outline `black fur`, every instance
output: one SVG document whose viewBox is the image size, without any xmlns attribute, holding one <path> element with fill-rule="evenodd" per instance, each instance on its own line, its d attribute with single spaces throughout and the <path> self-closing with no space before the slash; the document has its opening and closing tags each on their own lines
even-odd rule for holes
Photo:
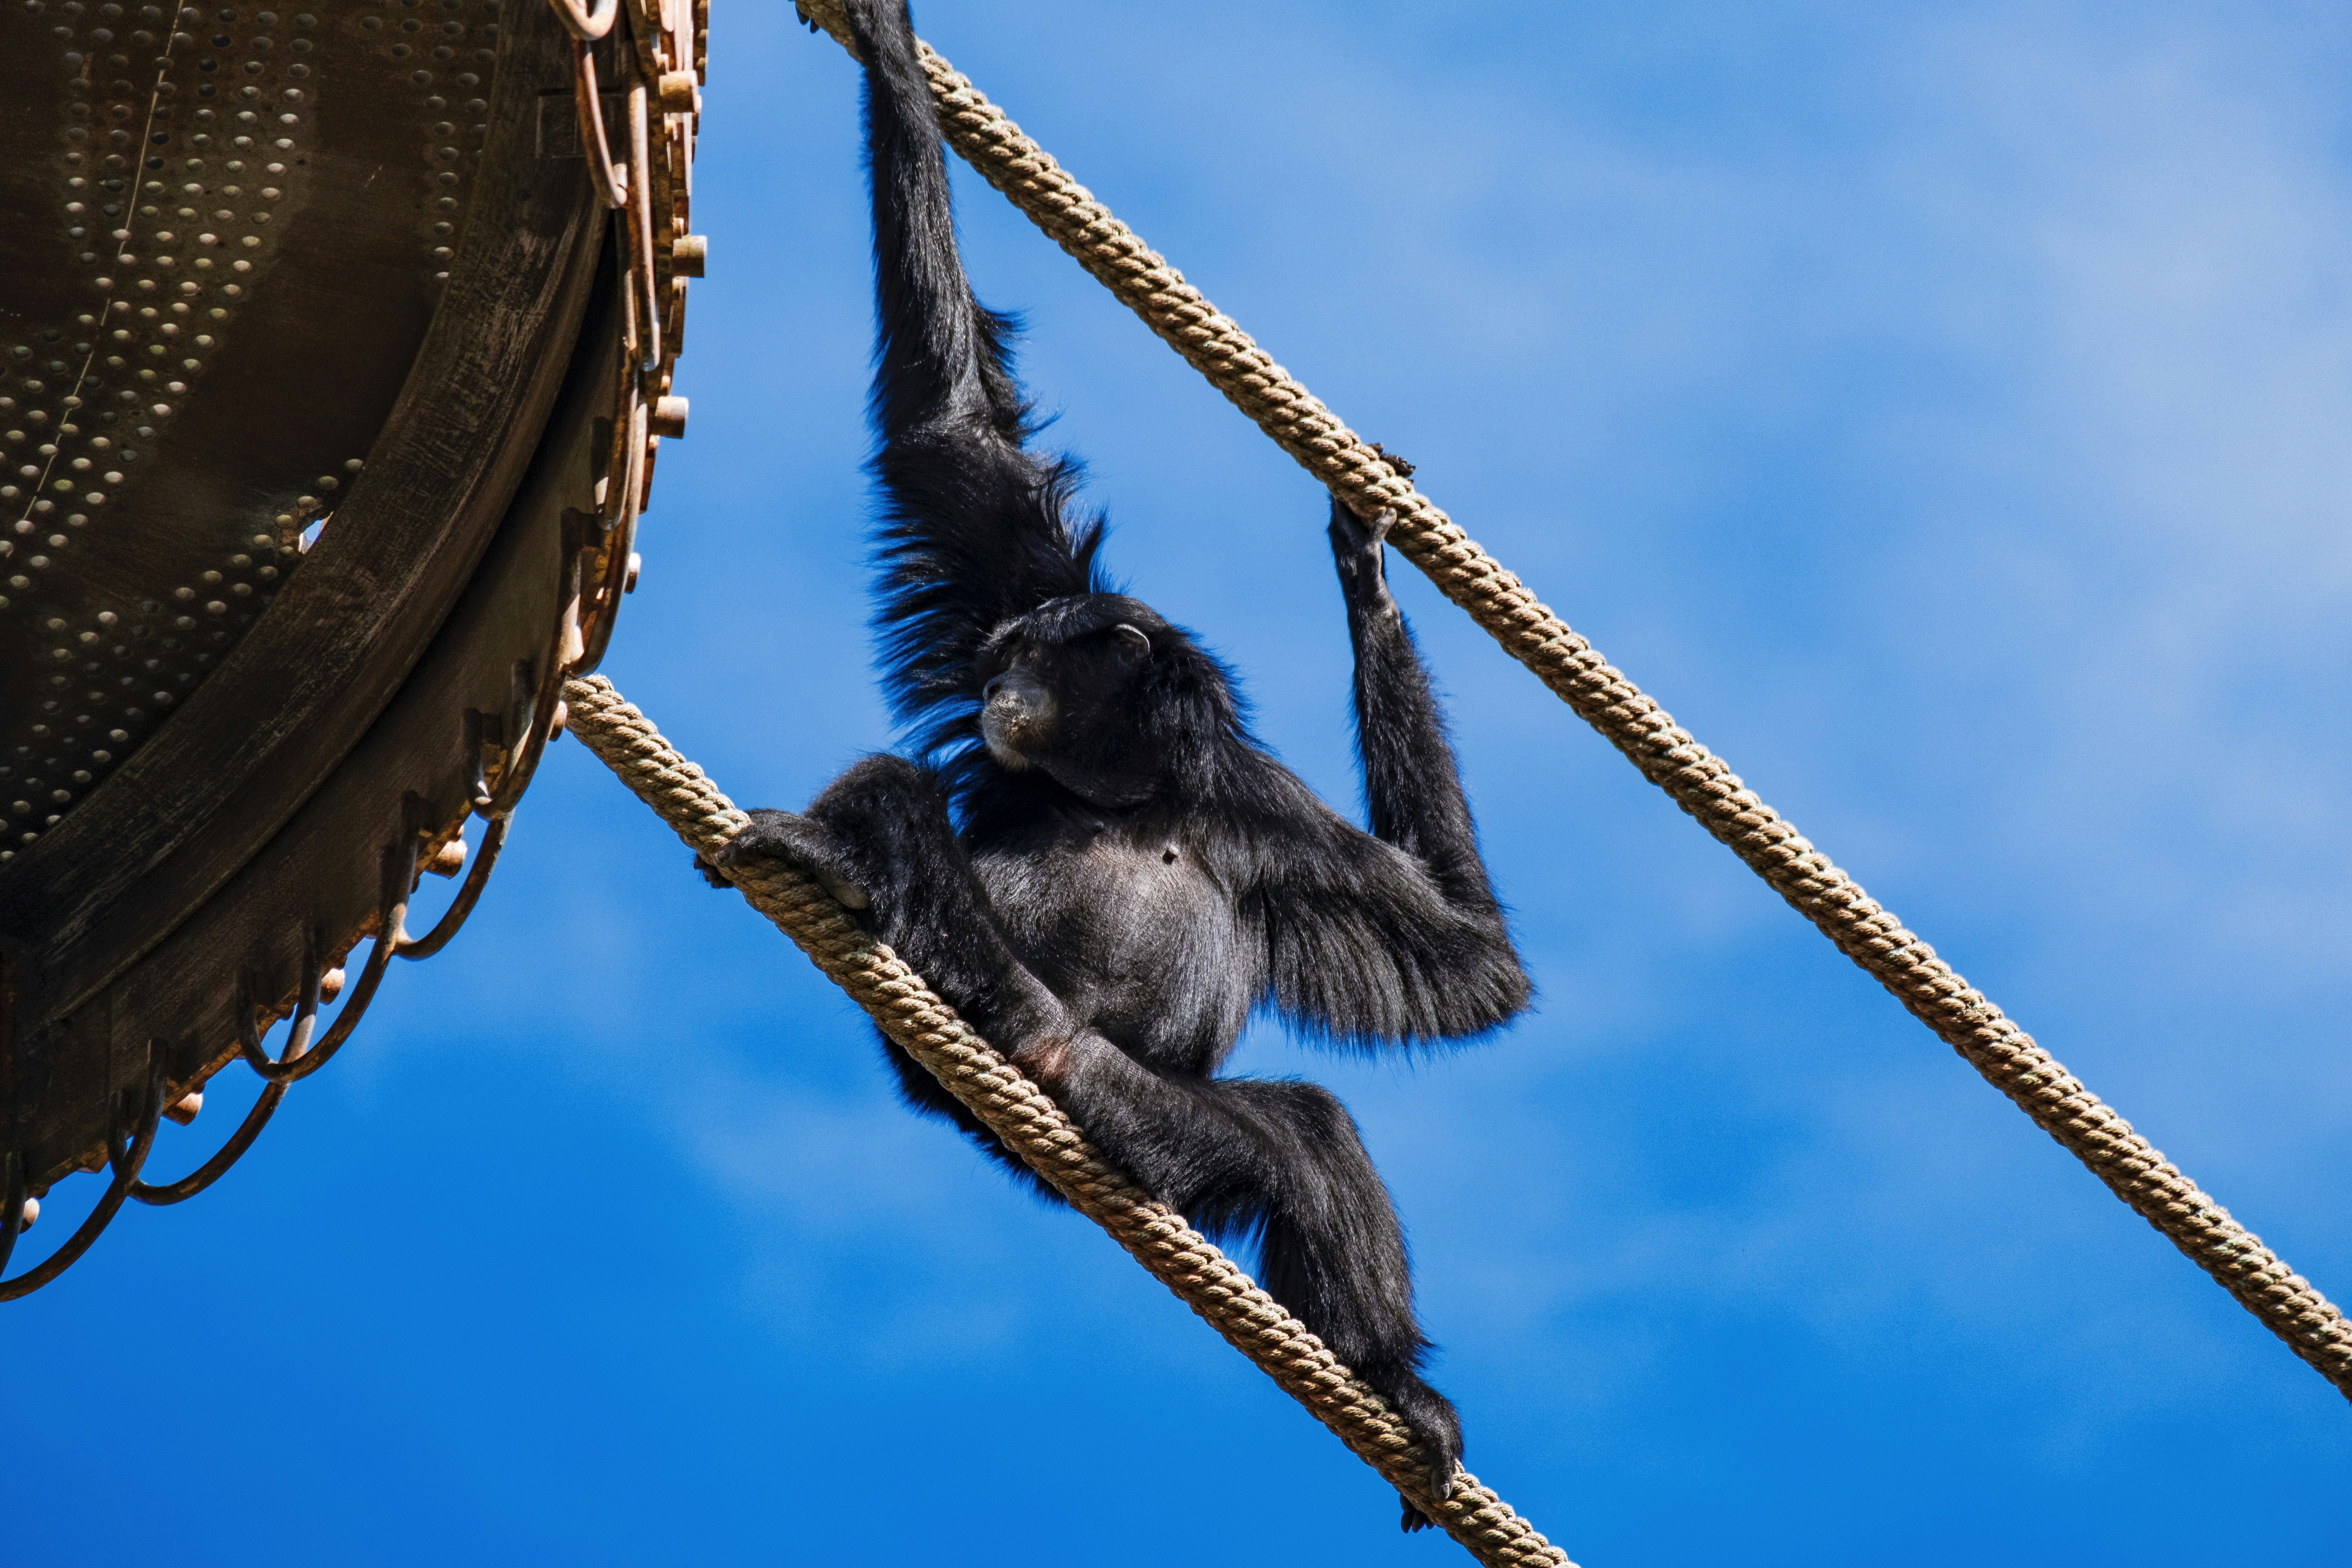
<svg viewBox="0 0 2352 1568">
<path fill-rule="evenodd" d="M 976 1026 L 1057 1097 L 1092 1140 L 1157 1195 L 1213 1236 L 1256 1242 L 1265 1286 L 1399 1409 L 1433 1456 L 1433 1486 L 1449 1487 L 1461 1447 L 1454 1408 L 1418 1374 L 1429 1345 L 1417 1323 L 1404 1246 L 1390 1199 L 1344 1107 L 1316 1084 L 1214 1077 L 1254 1009 L 1269 1007 L 1306 1034 L 1361 1050 L 1455 1039 L 1492 1028 L 1525 1007 L 1529 989 L 1489 886 L 1430 682 L 1381 572 L 1386 518 L 1367 526 L 1335 500 L 1329 527 L 1356 658 L 1355 711 L 1370 835 L 1340 818 L 1252 739 L 1223 666 L 1139 601 L 1109 592 L 1097 563 L 1101 521 L 1072 524 L 1074 468 L 1026 451 L 1031 413 L 1008 363 L 1009 322 L 975 301 L 957 254 L 940 140 L 903 0 L 850 0 L 865 66 L 880 347 L 871 409 L 881 439 L 874 468 L 885 498 L 878 616 L 889 695 L 927 763 L 878 754 L 849 769 L 803 816 L 761 811 L 721 856 L 784 856 L 820 877 Z M 1021 1176 L 1035 1179 L 919 1066 L 891 1048 L 906 1100 L 960 1126 Z"/>
</svg>

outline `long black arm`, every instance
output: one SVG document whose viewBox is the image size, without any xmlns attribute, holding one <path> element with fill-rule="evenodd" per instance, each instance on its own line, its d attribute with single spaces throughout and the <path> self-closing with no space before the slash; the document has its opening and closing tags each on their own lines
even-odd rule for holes
<svg viewBox="0 0 2352 1568">
<path fill-rule="evenodd" d="M 1265 852 L 1267 928 L 1275 1001 L 1284 1012 L 1349 1044 L 1426 1040 L 1474 1034 L 1505 1021 L 1526 1006 L 1531 991 L 1489 882 L 1438 703 L 1406 622 L 1386 586 L 1381 558 L 1387 519 L 1367 526 L 1334 499 L 1329 530 L 1355 655 L 1354 699 L 1358 744 L 1371 834 L 1360 833 L 1314 801 L 1303 786 L 1289 843 L 1271 842 Z"/>
<path fill-rule="evenodd" d="M 1024 449 L 1030 411 L 1011 363 L 1012 322 L 977 302 L 960 259 L 940 130 L 904 0 L 852 0 L 846 8 L 866 71 L 866 117 L 875 249 L 877 354 L 869 410 L 880 441 L 873 467 L 887 496 L 878 621 L 884 634 L 886 674 L 898 717 L 926 725 L 921 742 L 928 751 L 972 738 L 972 665 L 990 629 L 1053 598 L 1093 591 L 1099 525 L 1072 531 L 1064 519 L 1076 477 L 1067 463 L 1040 460 Z"/>
<path fill-rule="evenodd" d="M 1442 713 L 1411 631 L 1385 581 L 1383 547 L 1387 521 L 1367 527 L 1334 497 L 1329 531 L 1342 585 L 1354 658 L 1353 694 L 1358 751 L 1371 831 L 1376 837 L 1404 850 L 1424 864 L 1457 912 L 1491 921 L 1497 937 L 1502 934 L 1501 913 L 1488 880 Z"/>
<path fill-rule="evenodd" d="M 963 440 L 992 435 L 1002 444 L 1019 447 L 1029 410 L 1003 353 L 1008 322 L 978 304 L 960 261 L 945 162 L 935 110 L 918 60 L 912 25 L 904 0 L 872 0 L 847 7 L 866 68 L 866 120 L 876 268 L 878 364 L 871 395 L 873 417 L 887 441 L 931 426 L 950 427 Z"/>
</svg>

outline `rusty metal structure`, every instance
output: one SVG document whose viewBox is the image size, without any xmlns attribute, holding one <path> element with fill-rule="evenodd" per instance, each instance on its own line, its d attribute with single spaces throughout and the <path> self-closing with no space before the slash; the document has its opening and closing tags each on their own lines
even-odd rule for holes
<svg viewBox="0 0 2352 1568">
<path fill-rule="evenodd" d="M 598 663 L 635 571 L 635 533 L 660 437 L 683 435 L 686 404 L 671 393 L 688 280 L 703 269 L 688 205 L 707 39 L 707 0 L 238 0 L 173 6 L 123 0 L 0 0 L 0 1300 L 37 1289 L 79 1258 L 126 1201 L 174 1204 L 207 1187 L 249 1147 L 288 1091 L 348 1040 L 395 958 L 423 959 L 446 944 L 478 900 L 542 748 L 562 723 L 562 681 Z M 250 1113 L 194 1172 L 158 1180 L 143 1169 L 161 1117 L 193 1118 L 208 1079 L 240 1057 L 267 1081 Z M 37 1264 L 6 1273 L 40 1195 L 73 1172 L 105 1172 L 105 1193 L 82 1225 Z M 407 903 L 423 871 L 465 878 L 445 916 L 422 936 L 405 931 Z M 344 959 L 366 940 L 366 961 L 346 985 Z"/>
</svg>

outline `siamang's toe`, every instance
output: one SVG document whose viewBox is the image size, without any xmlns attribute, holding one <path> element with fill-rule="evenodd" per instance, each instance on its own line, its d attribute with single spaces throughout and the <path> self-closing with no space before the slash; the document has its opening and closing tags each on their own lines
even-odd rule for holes
<svg viewBox="0 0 2352 1568">
<path fill-rule="evenodd" d="M 1442 1502 L 1451 1497 L 1459 1468 L 1462 1449 L 1458 1415 L 1444 1396 L 1418 1377 L 1407 1373 L 1380 1390 L 1393 1410 L 1402 1418 L 1422 1448 L 1427 1462 L 1424 1484 L 1431 1497 Z M 1429 1527 L 1434 1521 L 1407 1500 L 1401 1526 L 1408 1532 Z"/>
<path fill-rule="evenodd" d="M 1460 1447 L 1457 1428 L 1438 1439 L 1444 1450 L 1432 1458 L 1426 1479 L 1427 1489 L 1437 1501 L 1444 1502 L 1451 1499 L 1460 1469 Z"/>
<path fill-rule="evenodd" d="M 854 910 L 863 910 L 871 907 L 871 898 L 866 889 L 857 883 L 831 877 L 820 876 L 818 879 L 831 896 L 845 908 Z"/>
<path fill-rule="evenodd" d="M 725 889 L 733 886 L 725 874 L 708 859 L 698 854 L 694 857 L 693 867 L 712 888 Z"/>
<path fill-rule="evenodd" d="M 1458 1463 L 1450 1458 L 1433 1465 L 1427 1479 L 1428 1490 L 1441 1503 L 1451 1499 Z M 1439 1521 L 1424 1512 L 1410 1500 L 1400 1493 L 1400 1500 L 1402 1506 L 1402 1530 L 1408 1533 L 1439 1526 Z"/>
</svg>

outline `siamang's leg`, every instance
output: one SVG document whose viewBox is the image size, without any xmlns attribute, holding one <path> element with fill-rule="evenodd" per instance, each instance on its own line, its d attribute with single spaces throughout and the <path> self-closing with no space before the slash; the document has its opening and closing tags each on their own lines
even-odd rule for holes
<svg viewBox="0 0 2352 1568">
<path fill-rule="evenodd" d="M 1213 1235 L 1262 1237 L 1261 1283 L 1398 1410 L 1431 1455 L 1433 1489 L 1448 1489 L 1460 1456 L 1459 1423 L 1452 1405 L 1418 1374 L 1429 1345 L 1415 1318 L 1407 1257 L 1392 1205 L 1348 1112 L 1327 1090 L 1307 1082 L 1162 1079 L 1097 1036 L 1076 1035 L 1046 1085 L 1092 1141 L 1150 1192 Z M 1407 1527 L 1417 1528 L 1418 1513 L 1407 1507 Z"/>
<path fill-rule="evenodd" d="M 1385 583 L 1383 546 L 1393 511 L 1367 524 L 1334 495 L 1328 531 L 1343 591 L 1355 657 L 1354 699 L 1358 741 L 1371 832 L 1422 859 L 1453 906 L 1490 924 L 1500 940 L 1504 924 L 1485 869 L 1440 708 L 1407 623 Z"/>
<path fill-rule="evenodd" d="M 1461 1452 L 1460 1423 L 1453 1405 L 1419 1374 L 1430 1345 L 1416 1319 L 1409 1264 L 1392 1202 L 1344 1107 L 1329 1092 L 1312 1083 L 1241 1080 L 1212 1084 L 1251 1121 L 1278 1159 L 1262 1231 L 1260 1281 L 1388 1401 L 1421 1440 L 1431 1458 L 1429 1485 L 1441 1497 L 1449 1493 Z M 1402 1527 L 1412 1531 L 1431 1522 L 1409 1502 L 1403 1503 Z"/>
</svg>

